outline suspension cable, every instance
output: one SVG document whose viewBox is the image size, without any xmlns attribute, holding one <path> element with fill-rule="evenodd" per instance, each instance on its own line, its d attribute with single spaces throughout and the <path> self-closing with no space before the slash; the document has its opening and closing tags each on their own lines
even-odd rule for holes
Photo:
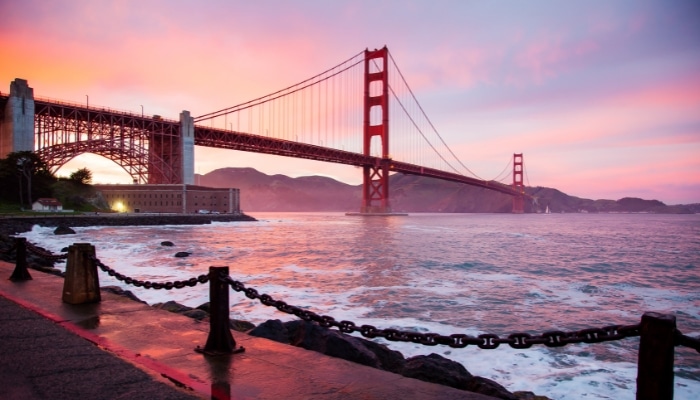
<svg viewBox="0 0 700 400">
<path fill-rule="evenodd" d="M 411 89 L 393 57 L 390 52 L 388 52 L 391 60 L 409 92 L 418 106 L 420 110 L 435 133 L 440 140 L 450 153 L 460 165 L 464 168 L 475 177 L 479 179 L 484 180 L 484 179 L 480 177 L 463 164 L 446 143 L 430 120 Z"/>
<path fill-rule="evenodd" d="M 528 187 L 533 187 L 530 184 L 525 163 L 523 161 L 523 174 L 525 177 L 526 182 Z"/>
<path fill-rule="evenodd" d="M 507 176 L 500 177 L 510 168 L 512 164 L 512 158 L 509 158 L 509 160 L 507 164 L 503 170 L 494 178 L 493 177 L 492 181 L 501 181 L 507 177 Z"/>
<path fill-rule="evenodd" d="M 221 115 L 247 108 L 246 105 L 251 106 L 257 105 L 262 100 L 279 94 L 314 80 L 330 72 L 351 61 L 364 53 L 364 50 L 337 65 L 307 79 L 277 91 L 248 101 L 243 103 L 205 114 L 199 116 L 194 118 L 195 122 L 198 122 L 205 119 L 215 118 Z M 304 89 L 314 84 L 328 79 L 355 66 L 364 61 L 362 58 L 361 60 L 337 72 L 322 79 L 293 91 L 291 93 Z M 270 101 L 283 96 L 278 96 L 265 101 Z"/>
</svg>

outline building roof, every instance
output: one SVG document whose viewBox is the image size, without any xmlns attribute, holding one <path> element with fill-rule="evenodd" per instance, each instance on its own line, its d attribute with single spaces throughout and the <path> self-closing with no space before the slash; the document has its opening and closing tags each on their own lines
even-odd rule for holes
<svg viewBox="0 0 700 400">
<path fill-rule="evenodd" d="M 59 206 L 62 204 L 55 198 L 39 198 L 36 202 L 40 203 L 41 205 L 48 206 Z"/>
</svg>

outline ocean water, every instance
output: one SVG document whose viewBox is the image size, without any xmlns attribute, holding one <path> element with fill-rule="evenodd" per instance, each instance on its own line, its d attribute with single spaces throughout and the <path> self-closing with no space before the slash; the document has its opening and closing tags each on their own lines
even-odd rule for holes
<svg viewBox="0 0 700 400">
<path fill-rule="evenodd" d="M 56 253 L 74 242 L 94 243 L 99 260 L 127 276 L 155 281 L 172 281 L 207 273 L 209 266 L 229 266 L 231 277 L 275 298 L 341 320 L 387 328 L 444 334 L 463 333 L 474 335 L 491 332 L 503 337 L 515 332 L 538 334 L 551 330 L 569 331 L 618 324 L 637 324 L 646 310 L 676 315 L 678 328 L 686 335 L 700 336 L 700 215 L 604 214 L 413 214 L 407 217 L 365 218 L 326 213 L 255 214 L 258 222 L 216 223 L 202 226 L 102 227 L 75 228 L 77 235 L 54 236 L 51 228 L 36 227 L 22 236 Z M 503 345 L 492 351 L 470 346 L 461 349 L 382 341 L 407 356 L 436 353 L 461 363 L 473 374 L 496 380 L 511 391 L 526 390 L 558 399 L 635 399 L 639 338 L 631 338 L 606 343 L 570 345 L 560 348 L 534 347 L 522 350 Z M 700 354 L 688 348 L 675 348 L 675 399 L 697 399 L 700 393 Z M 101 272 L 101 285 L 120 285 L 150 303 L 174 300 L 193 307 L 208 301 L 208 285 L 169 291 L 158 291 L 128 286 Z M 259 323 L 269 319 L 291 320 L 295 318 L 231 291 L 231 317 Z M 176 251 L 191 251 L 189 258 L 173 258 Z M 175 243 L 174 248 L 159 245 L 165 239 Z"/>
</svg>

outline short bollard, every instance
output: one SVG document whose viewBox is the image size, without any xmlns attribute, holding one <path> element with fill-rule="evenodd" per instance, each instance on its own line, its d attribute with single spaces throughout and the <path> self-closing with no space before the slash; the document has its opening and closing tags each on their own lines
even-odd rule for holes
<svg viewBox="0 0 700 400">
<path fill-rule="evenodd" d="M 20 281 L 33 280 L 27 268 L 27 257 L 26 238 L 15 238 L 16 261 L 16 265 L 14 270 L 10 278 L 8 278 L 12 281 Z"/>
<path fill-rule="evenodd" d="M 64 303 L 75 304 L 92 303 L 101 301 L 100 289 L 96 263 L 92 259 L 95 255 L 95 247 L 87 243 L 77 243 L 69 246 L 62 299 Z"/>
<path fill-rule="evenodd" d="M 229 313 L 230 313 L 229 302 L 229 285 L 221 277 L 229 275 L 229 267 L 209 267 L 210 296 L 210 330 L 204 349 L 199 346 L 194 350 L 207 355 L 222 355 L 238 353 L 245 351 L 243 347 L 236 349 L 236 343 L 231 333 Z"/>
<path fill-rule="evenodd" d="M 676 327 L 676 316 L 651 312 L 647 312 L 642 316 L 640 328 L 640 343 L 638 361 L 637 391 L 636 400 L 672 400 L 674 388 L 674 359 Z"/>
</svg>

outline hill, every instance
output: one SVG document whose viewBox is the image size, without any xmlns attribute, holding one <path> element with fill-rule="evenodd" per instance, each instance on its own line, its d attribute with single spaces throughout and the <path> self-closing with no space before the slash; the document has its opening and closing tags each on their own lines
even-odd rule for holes
<svg viewBox="0 0 700 400">
<path fill-rule="evenodd" d="M 203 175 L 197 175 L 198 184 L 211 187 L 233 187 L 241 189 L 241 209 L 245 211 L 292 212 L 332 211 L 337 212 L 358 211 L 361 203 L 361 186 L 349 185 L 326 177 L 314 176 L 293 178 L 283 175 L 267 175 L 252 168 L 222 168 Z M 402 174 L 395 174 L 390 177 L 391 202 L 393 211 L 402 212 L 488 213 L 510 213 L 512 206 L 511 196 L 482 188 L 429 178 Z M 537 198 L 536 202 L 525 201 L 525 213 L 542 212 L 547 206 L 553 212 L 583 212 L 598 213 L 603 212 L 690 213 L 697 212 L 700 208 L 697 204 L 685 206 L 668 206 L 657 200 L 646 200 L 635 198 L 625 198 L 617 200 L 590 200 L 567 195 L 556 189 L 543 187 L 527 187 L 526 192 Z"/>
</svg>

